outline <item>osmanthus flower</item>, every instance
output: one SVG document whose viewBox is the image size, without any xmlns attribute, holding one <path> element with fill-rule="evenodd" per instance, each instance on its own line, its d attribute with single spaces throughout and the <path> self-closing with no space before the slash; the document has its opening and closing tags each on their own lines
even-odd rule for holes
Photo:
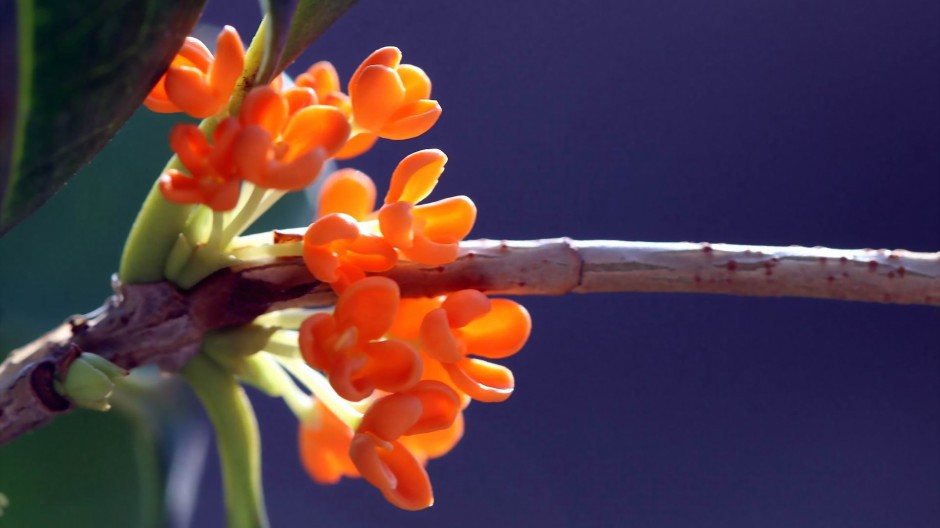
<svg viewBox="0 0 940 528">
<path fill-rule="evenodd" d="M 324 161 L 334 155 L 344 144 L 349 134 L 349 124 L 342 112 L 332 106 L 315 104 L 316 100 L 310 97 L 310 92 L 292 91 L 295 106 L 293 113 L 287 98 L 268 85 L 252 89 L 245 98 L 238 117 L 240 128 L 233 147 L 234 162 L 243 178 L 261 187 L 289 191 L 302 189 L 311 183 L 319 173 Z M 310 104 L 303 107 L 305 94 Z"/>
<path fill-rule="evenodd" d="M 315 92 L 320 104 L 330 105 L 340 109 L 348 117 L 351 113 L 351 107 L 348 95 L 342 92 L 338 75 L 333 65 L 326 61 L 321 61 L 314 64 L 295 79 L 295 86 L 303 88 L 310 88 Z"/>
<path fill-rule="evenodd" d="M 215 58 L 201 41 L 192 37 L 187 37 L 181 49 L 171 63 L 168 69 L 154 87 L 144 102 L 145 106 L 154 112 L 165 113 L 183 112 L 193 117 L 204 118 L 217 113 L 228 103 L 235 86 L 243 71 L 245 51 L 237 31 L 232 26 L 225 26 L 218 36 Z"/>
<path fill-rule="evenodd" d="M 307 234 L 314 232 L 331 243 L 341 239 L 351 244 L 375 233 L 409 260 L 428 265 L 439 265 L 451 262 L 457 258 L 459 243 L 471 230 L 476 217 L 476 207 L 468 197 L 458 196 L 426 204 L 417 204 L 431 193 L 443 171 L 448 157 L 441 151 L 434 148 L 413 153 L 402 160 L 393 173 L 385 203 L 379 211 L 372 212 L 375 205 L 375 185 L 365 174 L 353 170 L 338 171 L 326 179 L 319 201 L 319 211 L 325 215 L 311 224 Z M 328 248 L 317 248 L 313 237 L 308 235 L 305 239 L 305 261 L 313 274 L 319 279 L 330 283 L 340 279 L 324 271 L 340 269 L 344 262 L 339 253 Z M 373 241 L 370 247 L 379 248 L 378 243 Z M 328 231 L 333 234 L 328 237 L 322 234 Z M 334 215 L 341 215 L 342 222 Z"/>
<path fill-rule="evenodd" d="M 401 51 L 395 47 L 386 47 L 378 49 L 365 59 L 352 76 L 348 85 L 349 103 L 354 124 L 353 134 L 345 148 L 338 155 L 338 159 L 346 159 L 359 155 L 371 148 L 377 137 L 395 140 L 411 139 L 424 133 L 436 123 L 442 111 L 437 101 L 429 99 L 431 91 L 430 80 L 423 70 L 413 65 L 401 64 Z"/>
<path fill-rule="evenodd" d="M 462 290 L 443 297 L 431 299 L 403 300 L 399 307 L 398 316 L 388 335 L 412 342 L 417 338 L 426 364 L 424 377 L 431 376 L 439 380 L 443 369 L 451 385 L 474 400 L 486 402 L 498 402 L 507 399 L 514 389 L 514 379 L 511 371 L 507 368 L 479 358 L 499 359 L 511 356 L 520 350 L 527 340 L 531 330 L 531 318 L 523 306 L 509 299 L 489 299 L 481 292 L 474 290 Z"/>
<path fill-rule="evenodd" d="M 472 228 L 476 218 L 476 206 L 467 196 L 457 196 L 422 205 L 417 204 L 429 195 L 437 183 L 447 161 L 446 154 L 436 149 L 417 151 L 403 159 L 396 168 L 392 176 L 389 189 L 382 208 L 376 213 L 380 229 L 384 237 L 409 260 L 428 265 L 439 265 L 452 262 L 457 258 L 459 241 L 466 237 Z"/>
<path fill-rule="evenodd" d="M 331 213 L 317 220 L 308 228 L 303 237 L 303 258 L 308 269 L 315 278 L 330 284 L 335 291 L 342 293 L 352 284 L 365 278 L 367 272 L 380 272 L 390 270 L 397 263 L 397 254 L 392 246 L 379 236 L 362 232 L 357 221 L 352 217 L 343 213 Z"/>
<path fill-rule="evenodd" d="M 299 445 L 302 464 L 313 480 L 322 484 L 331 484 L 339 482 L 342 477 L 358 477 L 359 473 L 349 456 L 349 450 L 354 431 L 337 417 L 321 400 L 316 399 L 310 416 L 301 421 L 299 429 Z"/>
<path fill-rule="evenodd" d="M 186 124 L 176 124 L 170 132 L 170 145 L 189 174 L 176 169 L 170 169 L 159 178 L 159 188 L 167 200 L 184 204 L 204 204 L 216 211 L 225 211 L 233 209 L 237 205 L 240 192 L 241 180 L 237 177 L 232 157 L 232 146 L 239 128 L 234 121 L 225 120 L 213 132 L 213 142 L 211 146 L 203 133 L 196 125 Z"/>
<path fill-rule="evenodd" d="M 401 439 L 413 435 L 420 435 L 450 429 L 460 412 L 459 400 L 456 393 L 449 387 L 436 381 L 422 381 L 410 389 L 383 397 L 375 401 L 366 412 L 351 442 L 350 449 L 350 458 L 362 477 L 381 491 L 386 499 L 397 507 L 407 510 L 419 510 L 433 505 L 433 494 L 429 478 L 422 462 Z"/>
<path fill-rule="evenodd" d="M 383 339 L 394 321 L 400 297 L 397 283 L 385 277 L 368 277 L 352 284 L 341 294 L 332 315 L 323 313 L 315 314 L 304 321 L 299 330 L 299 345 L 302 356 L 310 366 L 325 373 L 331 385 L 338 395 L 349 401 L 360 401 L 371 395 L 376 388 L 386 392 L 404 391 L 419 381 L 422 370 L 421 355 L 409 344 L 399 339 Z"/>
</svg>

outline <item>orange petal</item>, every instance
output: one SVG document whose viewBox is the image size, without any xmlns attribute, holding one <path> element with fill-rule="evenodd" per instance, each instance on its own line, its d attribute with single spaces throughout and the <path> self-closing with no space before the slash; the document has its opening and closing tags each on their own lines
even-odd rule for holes
<svg viewBox="0 0 940 528">
<path fill-rule="evenodd" d="M 390 244 L 396 248 L 405 249 L 412 247 L 414 234 L 413 229 L 413 216 L 412 214 L 413 206 L 410 202 L 402 201 L 384 205 L 377 213 L 377 217 L 381 233 Z"/>
<path fill-rule="evenodd" d="M 460 400 L 456 392 L 445 384 L 437 381 L 426 380 L 418 383 L 403 393 L 420 399 L 422 409 L 420 417 L 413 425 L 404 432 L 405 435 L 420 434 L 449 428 L 460 411 Z"/>
<path fill-rule="evenodd" d="M 328 345 L 329 340 L 335 335 L 337 330 L 335 319 L 327 314 L 319 313 L 311 316 L 304 320 L 298 332 L 298 344 L 303 358 L 312 368 L 323 371 L 329 369 L 333 359 L 333 352 Z"/>
<path fill-rule="evenodd" d="M 371 385 L 380 390 L 388 392 L 398 392 L 406 390 L 412 387 L 419 381 L 423 368 L 422 358 L 418 352 L 410 345 L 401 340 L 391 339 L 367 343 L 363 349 L 369 360 L 355 376 L 368 379 Z"/>
<path fill-rule="evenodd" d="M 287 122 L 289 111 L 288 103 L 282 95 L 269 86 L 261 86 L 252 89 L 246 96 L 239 112 L 239 120 L 242 125 L 254 125 L 260 127 L 268 132 L 272 138 L 277 138 Z"/>
<path fill-rule="evenodd" d="M 318 104 L 318 97 L 316 93 L 313 89 L 299 86 L 294 86 L 281 93 L 288 105 L 289 111 L 289 115 L 292 115 L 303 108 Z"/>
<path fill-rule="evenodd" d="M 217 212 L 229 211 L 237 207 L 241 186 L 241 182 L 235 178 L 223 181 L 216 186 L 209 195 L 205 203 L 208 207 Z"/>
<path fill-rule="evenodd" d="M 269 163 L 265 176 L 263 186 L 268 188 L 286 191 L 299 191 L 312 184 L 319 175 L 327 158 L 322 149 L 315 149 L 287 163 L 281 163 L 274 161 Z"/>
<path fill-rule="evenodd" d="M 383 440 L 390 442 L 396 440 L 417 423 L 421 417 L 422 411 L 422 403 L 419 397 L 403 393 L 396 393 L 381 398 L 372 403 L 368 410 L 366 411 L 356 433 L 370 433 Z"/>
<path fill-rule="evenodd" d="M 333 213 L 345 213 L 359 221 L 363 221 L 371 214 L 375 204 L 376 194 L 375 184 L 366 174 L 350 168 L 345 168 L 333 173 L 324 181 L 319 198 L 317 213 L 320 217 Z"/>
<path fill-rule="evenodd" d="M 464 359 L 463 348 L 454 336 L 448 323 L 447 314 L 443 308 L 438 308 L 431 311 L 425 316 L 420 328 L 420 336 L 422 348 L 429 357 L 445 363 L 453 363 Z"/>
<path fill-rule="evenodd" d="M 196 125 L 188 124 L 175 124 L 171 130 L 169 138 L 170 147 L 176 154 L 179 158 L 181 163 L 191 172 L 197 172 L 205 166 L 206 158 L 212 151 L 204 134 Z"/>
<path fill-rule="evenodd" d="M 300 424 L 298 442 L 302 464 L 313 480 L 322 484 L 336 483 L 344 476 L 354 477 L 360 475 L 349 457 L 349 449 L 354 432 L 334 415 L 318 399 L 315 404 L 315 418 Z"/>
<path fill-rule="evenodd" d="M 499 365 L 476 359 L 466 359 L 455 364 L 442 364 L 454 384 L 461 390 L 475 400 L 485 402 L 500 402 L 505 400 L 511 395 L 514 388 L 514 379 L 511 371 L 507 368 Z"/>
<path fill-rule="evenodd" d="M 208 157 L 208 162 L 219 174 L 232 175 L 236 169 L 232 153 L 233 146 L 242 128 L 237 119 L 238 118 L 230 117 L 222 120 L 218 125 L 213 133 L 213 145 L 210 153 Z"/>
<path fill-rule="evenodd" d="M 420 333 L 420 328 L 424 318 L 429 312 L 441 306 L 441 298 L 407 298 L 400 300 L 398 312 L 395 321 L 390 329 L 388 333 L 396 337 L 408 340 L 415 340 L 419 339 Z"/>
<path fill-rule="evenodd" d="M 224 26 L 217 40 L 215 58 L 208 71 L 208 81 L 214 90 L 216 99 L 223 105 L 227 103 L 234 89 L 244 70 L 245 53 L 243 45 L 237 32 L 232 26 Z"/>
<path fill-rule="evenodd" d="M 339 354 L 335 357 L 328 371 L 328 378 L 331 386 L 340 397 L 350 402 L 359 402 L 372 395 L 375 388 L 368 379 L 361 378 L 357 374 L 365 364 L 365 358 L 353 350 L 353 355 Z"/>
<path fill-rule="evenodd" d="M 401 249 L 404 256 L 410 260 L 422 264 L 430 266 L 437 266 L 450 263 L 456 260 L 458 255 L 459 247 L 457 242 L 440 243 L 432 240 L 420 233 L 416 233 L 414 238 L 412 247 L 408 249 Z"/>
<path fill-rule="evenodd" d="M 343 258 L 346 263 L 371 273 L 383 272 L 389 270 L 397 263 L 398 255 L 394 248 L 385 240 L 379 236 L 369 235 L 361 235 L 347 246 L 347 251 Z"/>
<path fill-rule="evenodd" d="M 380 130 L 378 130 L 378 135 L 383 138 L 393 140 L 403 140 L 415 138 L 425 133 L 436 124 L 443 110 L 436 100 L 420 100 L 405 104 L 388 117 Z"/>
<path fill-rule="evenodd" d="M 399 66 L 402 55 L 398 48 L 391 46 L 378 49 L 371 54 L 364 60 L 350 78 L 348 89 L 350 97 L 356 89 L 360 78 L 364 70 L 368 67 L 374 65 L 384 66 L 395 70 Z"/>
<path fill-rule="evenodd" d="M 385 443 L 366 433 L 357 433 L 351 442 L 350 457 L 365 480 L 379 489 L 390 503 L 402 509 L 412 511 L 424 509 L 434 504 L 433 495 L 428 475 L 420 463 L 408 449 L 398 442 Z"/>
<path fill-rule="evenodd" d="M 440 149 L 426 149 L 408 155 L 399 163 L 392 175 L 389 186 L 389 190 L 385 198 L 385 205 L 400 201 L 416 204 L 428 196 L 437 184 L 448 158 Z"/>
<path fill-rule="evenodd" d="M 241 129 L 234 140 L 231 152 L 231 159 L 238 171 L 240 177 L 259 186 L 266 187 L 266 175 L 268 168 L 268 159 L 272 138 L 269 132 L 258 126 L 251 125 Z"/>
<path fill-rule="evenodd" d="M 423 70 L 416 66 L 408 64 L 402 64 L 396 69 L 399 75 L 405 88 L 405 101 L 410 102 L 423 99 L 429 99 L 431 91 L 431 82 L 429 78 Z"/>
<path fill-rule="evenodd" d="M 493 299 L 491 302 L 492 310 L 482 317 L 474 320 L 460 329 L 457 333 L 466 345 L 466 353 L 492 359 L 498 359 L 513 355 L 523 347 L 531 332 L 531 319 L 529 314 L 523 306 L 513 301 L 506 299 Z"/>
<path fill-rule="evenodd" d="M 376 135 L 371 133 L 361 132 L 350 137 L 342 148 L 333 157 L 338 160 L 344 160 L 359 156 L 372 148 L 377 139 Z"/>
<path fill-rule="evenodd" d="M 357 124 L 365 130 L 376 132 L 380 130 L 401 105 L 404 99 L 405 89 L 400 78 L 393 69 L 383 66 L 367 66 L 362 72 L 357 85 L 356 91 L 351 93 L 352 113 Z"/>
<path fill-rule="evenodd" d="M 448 295 L 442 306 L 447 315 L 448 323 L 451 328 L 460 328 L 481 317 L 491 311 L 491 304 L 486 295 L 476 290 L 468 289 L 458 291 Z"/>
<path fill-rule="evenodd" d="M 384 277 L 368 277 L 351 285 L 340 297 L 335 307 L 334 314 L 339 325 L 343 327 L 354 326 L 358 329 L 362 340 L 368 341 L 380 338 L 388 331 L 395 317 L 400 297 L 398 285 L 391 279 Z"/>
<path fill-rule="evenodd" d="M 172 202 L 183 204 L 194 204 L 201 203 L 204 199 L 204 190 L 195 179 L 175 169 L 169 169 L 166 173 L 162 174 L 159 179 L 159 187 L 165 199 Z"/>
<path fill-rule="evenodd" d="M 208 71 L 209 67 L 213 60 L 213 56 L 211 52 L 201 40 L 187 36 L 179 52 L 177 58 L 182 58 L 194 67 L 204 72 Z M 178 61 L 174 59 L 174 64 Z"/>
<path fill-rule="evenodd" d="M 475 222 L 477 212 L 475 204 L 467 196 L 457 196 L 417 206 L 414 212 L 416 218 L 424 219 L 423 234 L 430 240 L 441 243 L 458 242 L 467 236 L 472 229 Z"/>
<path fill-rule="evenodd" d="M 323 95 L 340 90 L 339 79 L 338 75 L 334 67 L 330 62 L 325 61 L 321 61 L 314 64 L 304 73 L 297 77 L 296 84 L 298 86 L 311 88 L 315 90 L 318 96 Z"/>
<path fill-rule="evenodd" d="M 463 436 L 464 430 L 464 420 L 462 412 L 459 412 L 450 426 L 444 429 L 421 434 L 405 436 L 398 441 L 405 446 L 420 460 L 425 460 L 429 458 L 437 458 L 446 454 L 452 450 Z"/>
<path fill-rule="evenodd" d="M 330 105 L 340 110 L 347 119 L 351 116 L 351 104 L 349 96 L 339 91 L 335 91 L 326 94 L 320 97 L 320 104 Z"/>
<path fill-rule="evenodd" d="M 284 160 L 292 160 L 315 148 L 322 147 L 326 152 L 327 157 L 332 157 L 345 143 L 349 135 L 350 127 L 348 120 L 339 110 L 334 107 L 326 105 L 313 105 L 302 109 L 292 116 L 283 133 L 283 140 L 288 146 L 288 151 L 284 156 Z"/>
<path fill-rule="evenodd" d="M 341 265 L 340 259 L 336 254 L 322 246 L 304 243 L 302 248 L 303 258 L 306 266 L 310 272 L 316 279 L 326 283 L 333 283 L 340 280 L 341 276 L 339 272 Z"/>
<path fill-rule="evenodd" d="M 195 118 L 205 118 L 219 111 L 224 103 L 220 103 L 215 97 L 212 89 L 208 83 L 203 72 L 193 67 L 174 67 L 167 71 L 165 85 L 168 98 L 185 113 Z"/>
<path fill-rule="evenodd" d="M 461 409 L 466 408 L 473 399 L 468 396 L 458 387 L 453 382 L 444 366 L 441 362 L 428 357 L 426 353 L 423 353 L 423 359 L 424 369 L 422 373 L 421 379 L 438 381 L 445 384 L 455 391 L 460 399 L 460 405 Z"/>
<path fill-rule="evenodd" d="M 304 243 L 313 246 L 321 246 L 339 240 L 346 240 L 351 241 L 358 237 L 360 232 L 358 224 L 355 219 L 346 214 L 338 213 L 334 213 L 325 216 L 317 220 L 309 226 L 304 235 Z"/>
</svg>

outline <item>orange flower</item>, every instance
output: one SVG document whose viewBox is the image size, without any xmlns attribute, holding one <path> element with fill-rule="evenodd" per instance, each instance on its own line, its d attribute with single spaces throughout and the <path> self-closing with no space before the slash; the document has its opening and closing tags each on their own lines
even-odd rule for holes
<svg viewBox="0 0 940 528">
<path fill-rule="evenodd" d="M 304 107 L 302 97 L 307 96 L 307 102 L 312 100 L 309 92 L 293 91 L 290 101 L 269 86 L 254 88 L 246 97 L 239 115 L 239 121 L 242 126 L 233 149 L 234 162 L 245 179 L 262 187 L 284 190 L 299 190 L 310 184 L 319 173 L 324 161 L 338 151 L 346 141 L 349 133 L 349 124 L 340 111 L 330 106 L 312 104 Z M 297 110 L 291 114 L 291 102 Z"/>
<path fill-rule="evenodd" d="M 382 272 L 392 268 L 397 261 L 397 255 L 392 247 L 380 237 L 362 233 L 355 219 L 343 213 L 332 213 L 317 220 L 309 226 L 303 237 L 303 258 L 308 269 L 315 278 L 332 285 L 335 291 L 342 292 L 351 284 L 364 278 L 366 272 Z"/>
<path fill-rule="evenodd" d="M 349 401 L 360 401 L 372 394 L 375 389 L 391 392 L 406 390 L 418 382 L 422 369 L 421 358 L 417 351 L 404 341 L 393 339 L 382 339 L 394 320 L 399 300 L 399 291 L 396 282 L 384 277 L 369 277 L 354 283 L 343 292 L 336 305 L 333 315 L 317 314 L 304 321 L 299 331 L 299 344 L 303 357 L 312 367 L 325 373 L 337 394 Z"/>
<path fill-rule="evenodd" d="M 299 444 L 301 459 L 305 469 L 316 482 L 323 484 L 337 483 L 343 476 L 358 477 L 359 473 L 349 457 L 349 451 L 354 431 L 338 418 L 319 400 L 315 400 L 312 418 L 300 424 L 299 433 Z"/>
<path fill-rule="evenodd" d="M 184 204 L 204 204 L 216 211 L 225 211 L 233 209 L 237 204 L 240 191 L 240 182 L 235 173 L 235 168 L 231 161 L 232 144 L 238 131 L 238 123 L 230 118 L 221 122 L 213 134 L 214 145 L 210 145 L 202 131 L 193 124 L 179 124 L 174 126 L 170 134 L 170 145 L 189 174 L 171 168 L 159 178 L 159 188 L 167 200 Z"/>
<path fill-rule="evenodd" d="M 436 149 L 417 151 L 403 159 L 394 171 L 384 205 L 377 214 L 381 232 L 388 241 L 410 260 L 428 265 L 439 265 L 451 262 L 457 258 L 459 241 L 467 235 L 475 222 L 477 208 L 467 196 L 453 197 L 423 205 L 415 205 L 428 196 L 436 185 L 447 161 L 446 154 Z"/>
<path fill-rule="evenodd" d="M 527 311 L 519 304 L 507 299 L 489 299 L 477 290 L 462 290 L 448 295 L 439 306 L 426 312 L 421 321 L 419 332 L 422 350 L 429 359 L 440 363 L 453 385 L 476 401 L 495 402 L 506 400 L 514 390 L 514 379 L 511 371 L 505 367 L 479 359 L 467 357 L 471 355 L 491 359 L 505 358 L 518 352 L 527 340 L 531 330 L 531 320 Z"/>
<path fill-rule="evenodd" d="M 386 499 L 397 507 L 408 510 L 417 510 L 427 508 L 433 504 L 433 494 L 428 476 L 421 462 L 400 438 L 407 435 L 422 435 L 451 428 L 459 413 L 459 401 L 455 392 L 443 384 L 432 381 L 422 381 L 409 390 L 384 397 L 374 402 L 366 412 L 351 443 L 350 458 L 363 477 L 382 492 Z"/>
<path fill-rule="evenodd" d="M 295 86 L 313 89 L 317 96 L 320 104 L 330 105 L 339 109 L 348 117 L 351 113 L 351 108 L 348 96 L 341 91 L 338 74 L 332 64 L 326 61 L 322 61 L 314 64 L 305 72 L 297 77 L 295 81 Z"/>
<path fill-rule="evenodd" d="M 318 201 L 317 213 L 320 218 L 333 213 L 343 213 L 352 217 L 357 221 L 361 222 L 367 220 L 372 214 L 375 205 L 376 195 L 375 183 L 366 174 L 349 168 L 339 170 L 329 175 L 323 182 Z"/>
<path fill-rule="evenodd" d="M 337 105 L 343 108 L 349 107 L 355 124 L 353 135 L 341 151 L 337 153 L 337 159 L 348 159 L 359 155 L 370 149 L 378 137 L 395 140 L 411 139 L 424 133 L 436 123 L 442 111 L 437 101 L 430 99 L 431 83 L 424 71 L 413 65 L 401 64 L 401 51 L 394 47 L 386 47 L 375 51 L 361 64 L 351 78 L 348 86 L 349 94 L 348 102 L 337 94 L 334 72 L 330 65 L 330 74 L 324 65 L 316 72 L 317 78 L 316 85 L 326 87 L 338 100 Z M 319 65 L 315 65 L 308 71 L 309 75 Z"/>
<path fill-rule="evenodd" d="M 386 47 L 375 51 L 361 64 L 351 78 L 348 86 L 354 119 L 362 129 L 384 138 L 397 140 L 410 139 L 422 134 L 435 124 L 441 113 L 441 108 L 437 101 L 429 99 L 431 91 L 431 83 L 424 71 L 413 65 L 401 64 L 401 51 L 395 47 Z"/>
<path fill-rule="evenodd" d="M 212 55 L 203 43 L 197 39 L 188 37 L 167 70 L 154 87 L 143 103 L 154 112 L 165 113 L 183 112 L 193 117 L 204 118 L 217 113 L 226 105 L 244 68 L 244 48 L 236 30 L 230 26 L 225 26 L 218 36 L 216 57 Z"/>
</svg>

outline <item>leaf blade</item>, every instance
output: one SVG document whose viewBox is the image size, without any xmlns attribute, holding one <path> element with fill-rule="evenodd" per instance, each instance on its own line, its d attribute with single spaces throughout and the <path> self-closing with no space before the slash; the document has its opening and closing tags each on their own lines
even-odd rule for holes
<svg viewBox="0 0 940 528">
<path fill-rule="evenodd" d="M 0 107 L 9 108 L 13 98 L 17 116 L 13 125 L 21 132 L 1 135 L 5 149 L 0 151 L 0 232 L 1 236 L 42 204 L 101 149 L 138 107 L 196 22 L 206 0 L 109 0 L 90 4 L 65 0 L 17 0 L 18 60 L 15 65 L 19 76 L 15 93 L 0 88 Z"/>
</svg>

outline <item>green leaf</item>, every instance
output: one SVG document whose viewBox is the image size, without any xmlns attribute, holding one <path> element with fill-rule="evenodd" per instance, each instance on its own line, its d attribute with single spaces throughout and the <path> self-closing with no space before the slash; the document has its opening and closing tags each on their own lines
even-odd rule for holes
<svg viewBox="0 0 940 528">
<path fill-rule="evenodd" d="M 103 0 L 95 2 L 76 2 L 72 0 L 10 0 L 0 6 L 0 48 L 17 50 L 15 54 L 3 53 L 0 59 L 0 236 L 41 205 L 102 148 L 137 108 L 160 76 L 196 22 L 206 0 Z"/>
<path fill-rule="evenodd" d="M 267 37 L 266 52 L 256 84 L 267 83 L 290 64 L 317 38 L 324 33 L 329 26 L 357 2 L 355 0 L 262 0 L 262 4 L 266 11 L 270 25 Z"/>
</svg>

